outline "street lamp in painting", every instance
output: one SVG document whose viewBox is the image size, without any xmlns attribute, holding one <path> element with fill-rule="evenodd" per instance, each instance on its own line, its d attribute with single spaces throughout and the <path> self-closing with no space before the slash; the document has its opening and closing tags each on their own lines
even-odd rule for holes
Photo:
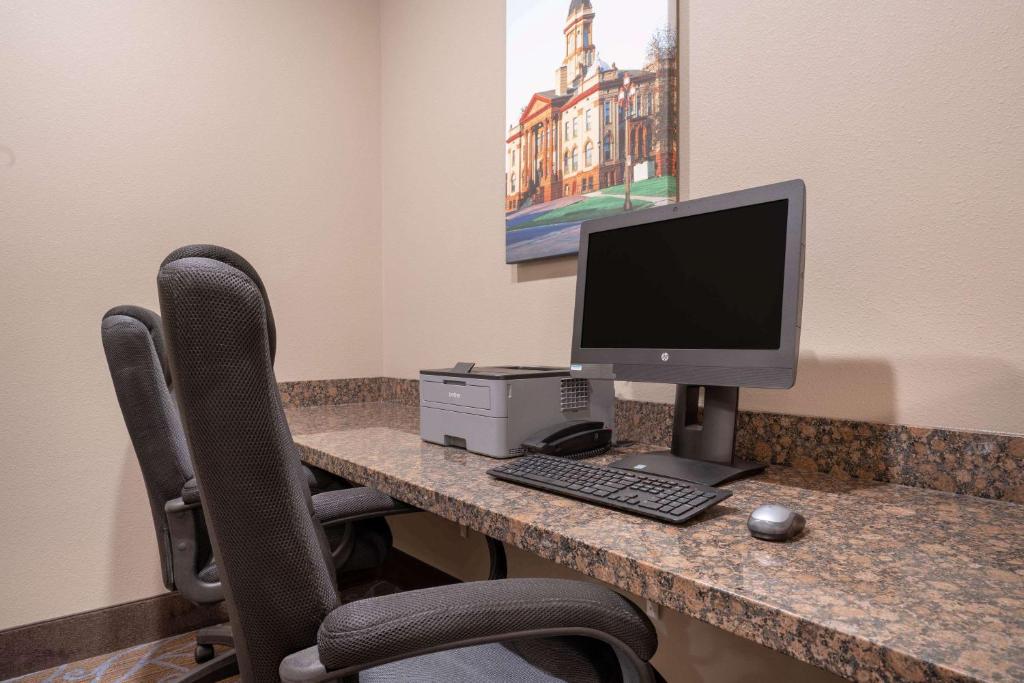
<svg viewBox="0 0 1024 683">
<path fill-rule="evenodd" d="M 618 99 L 621 114 L 624 118 L 624 128 L 625 146 L 624 185 L 625 197 L 623 207 L 624 212 L 632 209 L 631 192 L 632 160 L 630 140 L 630 120 L 631 104 L 637 93 L 637 87 L 633 85 L 629 73 L 624 76 L 622 85 L 619 90 Z"/>
</svg>

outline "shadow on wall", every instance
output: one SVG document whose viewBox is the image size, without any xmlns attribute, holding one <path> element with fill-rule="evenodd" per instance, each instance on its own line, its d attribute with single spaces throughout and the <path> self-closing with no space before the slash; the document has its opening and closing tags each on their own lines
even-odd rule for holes
<svg viewBox="0 0 1024 683">
<path fill-rule="evenodd" d="M 862 358 L 822 357 L 812 351 L 800 354 L 796 385 L 788 390 L 743 389 L 740 404 L 742 410 L 791 414 L 796 415 L 852 418 L 864 421 L 890 423 L 895 421 L 897 411 L 895 374 L 891 362 L 882 358 Z"/>
<path fill-rule="evenodd" d="M 1001 359 L 967 355 L 915 355 L 895 359 L 899 368 L 898 375 L 889 360 L 882 358 L 840 358 L 822 357 L 813 352 L 801 353 L 796 386 L 786 391 L 749 389 L 741 392 L 741 408 L 745 410 L 811 416 L 853 419 L 870 422 L 1020 434 L 1024 428 L 1024 401 L 997 401 L 995 397 L 1024 396 L 1024 371 Z"/>
<path fill-rule="evenodd" d="M 575 277 L 577 273 L 577 257 L 573 255 L 515 264 L 512 270 L 512 284 L 568 277 Z"/>
<path fill-rule="evenodd" d="M 794 415 L 851 417 L 872 422 L 888 422 L 895 412 L 895 381 L 892 366 L 885 359 L 822 358 L 811 352 L 801 354 L 796 385 L 790 390 L 764 389 L 740 389 L 740 410 L 790 414 Z M 618 382 L 616 394 L 622 399 L 667 403 L 674 403 L 674 387 L 670 385 L 629 382 Z"/>
<path fill-rule="evenodd" d="M 107 546 L 111 554 L 107 591 L 108 602 L 113 604 L 150 596 L 164 592 L 150 506 L 134 449 L 129 441 L 124 450 L 115 494 L 116 498 L 112 518 L 111 541 Z"/>
</svg>

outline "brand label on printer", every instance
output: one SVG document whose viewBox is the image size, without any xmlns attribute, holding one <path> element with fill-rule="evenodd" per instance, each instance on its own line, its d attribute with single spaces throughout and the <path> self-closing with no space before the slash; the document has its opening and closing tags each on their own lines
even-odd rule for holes
<svg viewBox="0 0 1024 683">
<path fill-rule="evenodd" d="M 421 396 L 424 401 L 466 407 L 482 409 L 491 409 L 490 389 L 485 386 L 468 385 L 464 386 L 456 386 L 433 381 L 421 382 Z"/>
</svg>

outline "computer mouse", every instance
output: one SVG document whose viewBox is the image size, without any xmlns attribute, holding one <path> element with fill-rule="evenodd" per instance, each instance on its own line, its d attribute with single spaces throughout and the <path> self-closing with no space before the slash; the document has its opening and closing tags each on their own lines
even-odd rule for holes
<svg viewBox="0 0 1024 683">
<path fill-rule="evenodd" d="M 797 536 L 804 528 L 806 523 L 804 517 L 784 506 L 777 504 L 766 504 L 760 506 L 753 511 L 748 519 L 747 526 L 752 536 L 761 540 L 776 541 L 785 541 Z"/>
</svg>

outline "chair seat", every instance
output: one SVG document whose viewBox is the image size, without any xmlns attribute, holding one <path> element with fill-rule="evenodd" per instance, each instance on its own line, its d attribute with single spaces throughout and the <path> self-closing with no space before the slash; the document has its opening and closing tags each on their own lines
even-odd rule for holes
<svg viewBox="0 0 1024 683">
<path fill-rule="evenodd" d="M 615 656 L 610 649 L 594 642 L 576 638 L 553 638 L 505 643 L 485 644 L 425 655 L 395 662 L 363 671 L 359 676 L 360 683 L 386 683 L 402 681 L 444 681 L 448 683 L 480 683 L 513 681 L 527 683 L 592 683 L 617 679 L 619 672 Z"/>
<path fill-rule="evenodd" d="M 205 583 L 216 583 L 219 579 L 218 569 L 213 558 L 211 558 L 206 565 L 197 572 L 197 576 L 199 580 Z"/>
</svg>

